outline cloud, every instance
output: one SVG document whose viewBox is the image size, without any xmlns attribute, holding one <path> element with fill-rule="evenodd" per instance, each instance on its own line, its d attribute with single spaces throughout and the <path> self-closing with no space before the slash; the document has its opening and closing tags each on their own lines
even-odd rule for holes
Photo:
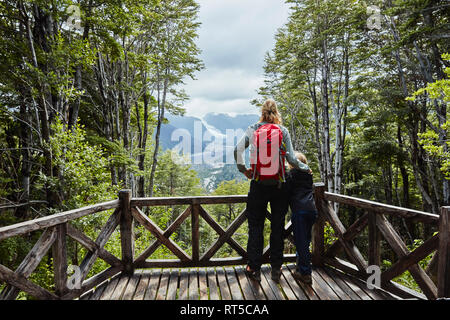
<svg viewBox="0 0 450 320">
<path fill-rule="evenodd" d="M 273 48 L 275 42 L 274 38 L 276 31 L 286 23 L 288 15 L 289 7 L 281 0 L 199 0 L 200 5 L 199 20 L 202 24 L 199 30 L 198 45 L 202 51 L 201 58 L 205 64 L 206 69 L 196 74 L 197 81 L 188 80 L 184 88 L 192 99 L 185 105 L 188 115 L 200 116 L 205 113 L 210 112 L 241 113 L 255 113 L 256 108 L 249 104 L 251 100 L 257 97 L 257 91 L 263 84 L 263 67 L 265 54 Z"/>
<path fill-rule="evenodd" d="M 255 106 L 250 104 L 249 99 L 245 98 L 241 99 L 232 99 L 214 100 L 202 97 L 193 97 L 185 106 L 188 111 L 187 115 L 192 116 L 201 117 L 207 113 L 211 113 L 213 112 L 218 113 L 241 114 L 257 114 L 259 109 Z"/>
</svg>

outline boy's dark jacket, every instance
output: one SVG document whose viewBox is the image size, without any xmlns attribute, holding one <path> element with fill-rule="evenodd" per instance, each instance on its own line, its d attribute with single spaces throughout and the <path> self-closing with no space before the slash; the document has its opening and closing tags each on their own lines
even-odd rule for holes
<svg viewBox="0 0 450 320">
<path fill-rule="evenodd" d="M 295 168 L 288 171 L 287 173 L 286 180 L 286 185 L 288 192 L 289 203 L 292 212 L 305 211 L 312 211 L 317 212 L 314 200 L 313 193 L 313 180 L 312 175 L 307 172 Z"/>
</svg>

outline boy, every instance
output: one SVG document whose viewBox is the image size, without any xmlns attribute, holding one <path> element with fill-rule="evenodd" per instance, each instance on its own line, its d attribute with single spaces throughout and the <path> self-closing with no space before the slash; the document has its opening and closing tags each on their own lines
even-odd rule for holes
<svg viewBox="0 0 450 320">
<path fill-rule="evenodd" d="M 289 203 L 292 213 L 291 221 L 293 228 L 294 239 L 296 247 L 297 263 L 296 270 L 293 277 L 307 284 L 312 284 L 311 271 L 311 256 L 309 251 L 309 247 L 311 242 L 311 230 L 313 225 L 317 218 L 317 211 L 313 196 L 313 180 L 311 174 L 291 167 L 286 178 L 287 189 L 289 193 Z M 304 154 L 297 152 L 295 154 L 298 159 L 305 164 L 307 164 L 307 160 Z"/>
</svg>

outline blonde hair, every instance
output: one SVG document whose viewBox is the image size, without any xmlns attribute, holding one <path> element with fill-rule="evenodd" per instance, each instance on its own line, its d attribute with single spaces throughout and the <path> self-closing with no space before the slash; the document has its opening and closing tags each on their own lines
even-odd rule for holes
<svg viewBox="0 0 450 320">
<path fill-rule="evenodd" d="M 294 153 L 297 159 L 303 163 L 306 164 L 308 164 L 307 158 L 306 157 L 303 153 L 296 151 Z M 292 164 L 288 164 L 290 169 L 292 169 L 294 168 L 290 165 Z"/>
<path fill-rule="evenodd" d="M 276 124 L 282 124 L 282 120 L 281 115 L 278 110 L 276 103 L 273 99 L 267 99 L 263 104 L 261 110 L 261 117 L 259 121 L 260 122 L 266 122 Z"/>
</svg>

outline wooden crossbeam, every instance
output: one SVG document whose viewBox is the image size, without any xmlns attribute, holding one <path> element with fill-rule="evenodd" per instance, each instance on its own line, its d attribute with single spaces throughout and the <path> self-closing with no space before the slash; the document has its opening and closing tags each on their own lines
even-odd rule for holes
<svg viewBox="0 0 450 320">
<path fill-rule="evenodd" d="M 52 227 L 44 230 L 43 234 L 41 236 L 18 267 L 15 272 L 16 274 L 21 276 L 27 279 L 37 267 L 44 256 L 53 244 L 56 238 L 56 231 L 54 227 Z M 19 289 L 13 286 L 7 285 L 4 289 L 2 293 L 1 300 L 14 300 L 17 296 L 20 291 Z"/>
<path fill-rule="evenodd" d="M 436 234 L 431 238 L 426 241 L 420 246 L 410 253 L 402 257 L 387 270 L 381 274 L 381 281 L 386 282 L 401 274 L 411 266 L 416 264 L 437 249 L 438 244 L 439 240 L 439 234 Z"/>
<path fill-rule="evenodd" d="M 1 280 L 31 295 L 36 298 L 43 300 L 56 300 L 60 298 L 56 295 L 41 287 L 30 281 L 23 276 L 17 273 L 2 265 L 0 265 L 0 280 Z"/>
<path fill-rule="evenodd" d="M 183 213 L 180 214 L 163 233 L 163 237 L 169 238 L 178 228 L 186 219 L 188 217 L 191 215 L 191 206 L 188 206 Z M 137 257 L 134 263 L 139 264 L 145 261 L 162 243 L 157 238 L 144 252 L 142 252 L 138 258 Z"/>
<path fill-rule="evenodd" d="M 191 259 L 173 240 L 164 236 L 164 232 L 152 221 L 137 207 L 131 208 L 131 212 L 134 218 L 142 225 L 147 229 L 164 245 L 182 261 L 190 261 Z"/>
<path fill-rule="evenodd" d="M 114 231 L 118 225 L 120 221 L 120 209 L 116 209 L 112 215 L 111 215 L 99 234 L 95 242 L 97 247 L 103 248 Z M 81 281 L 83 281 L 94 264 L 98 256 L 99 251 L 88 251 L 85 257 L 80 265 L 81 273 Z"/>
<path fill-rule="evenodd" d="M 368 217 L 369 217 L 368 213 L 365 213 L 359 218 L 344 232 L 342 236 L 343 240 L 347 241 L 351 241 L 367 226 L 368 222 Z M 343 247 L 341 241 L 337 240 L 328 248 L 328 249 L 325 254 L 325 256 L 330 257 L 334 257 Z"/>
<path fill-rule="evenodd" d="M 98 255 L 99 259 L 100 258 L 112 266 L 120 266 L 122 261 L 116 257 L 108 251 L 101 247 L 94 241 L 79 230 L 73 226 L 69 224 L 67 232 L 70 237 L 75 240 L 86 248 L 91 252 Z"/>
<path fill-rule="evenodd" d="M 213 230 L 219 234 L 219 237 L 224 236 L 226 232 L 225 231 L 208 213 L 204 208 L 200 206 L 199 211 L 200 216 L 213 228 Z M 247 257 L 247 253 L 245 249 L 231 237 L 230 237 L 226 239 L 226 241 L 239 255 L 245 258 Z"/>
<path fill-rule="evenodd" d="M 325 214 L 326 218 L 335 231 L 336 235 L 341 243 L 342 247 L 344 248 L 345 252 L 352 263 L 356 265 L 360 272 L 364 272 L 367 268 L 367 263 L 357 247 L 354 245 L 353 241 L 349 241 L 345 240 L 344 235 L 346 231 L 344 226 L 338 217 L 331 205 L 327 202 L 323 202 L 315 205 L 320 205 L 323 207 L 322 212 Z"/>
<path fill-rule="evenodd" d="M 410 252 L 398 234 L 387 220 L 385 216 L 381 214 L 376 214 L 376 223 L 378 228 L 382 234 L 384 238 L 389 244 L 394 251 L 400 259 L 410 254 Z M 416 264 L 411 265 L 408 269 L 416 282 L 422 290 L 428 299 L 436 299 L 437 295 L 437 287 L 422 268 L 416 263 Z"/>
<path fill-rule="evenodd" d="M 219 248 L 223 246 L 223 245 L 234 233 L 247 218 L 246 210 L 244 209 L 239 215 L 229 226 L 225 231 L 207 251 L 200 259 L 200 261 L 206 261 L 212 258 Z"/>
</svg>

